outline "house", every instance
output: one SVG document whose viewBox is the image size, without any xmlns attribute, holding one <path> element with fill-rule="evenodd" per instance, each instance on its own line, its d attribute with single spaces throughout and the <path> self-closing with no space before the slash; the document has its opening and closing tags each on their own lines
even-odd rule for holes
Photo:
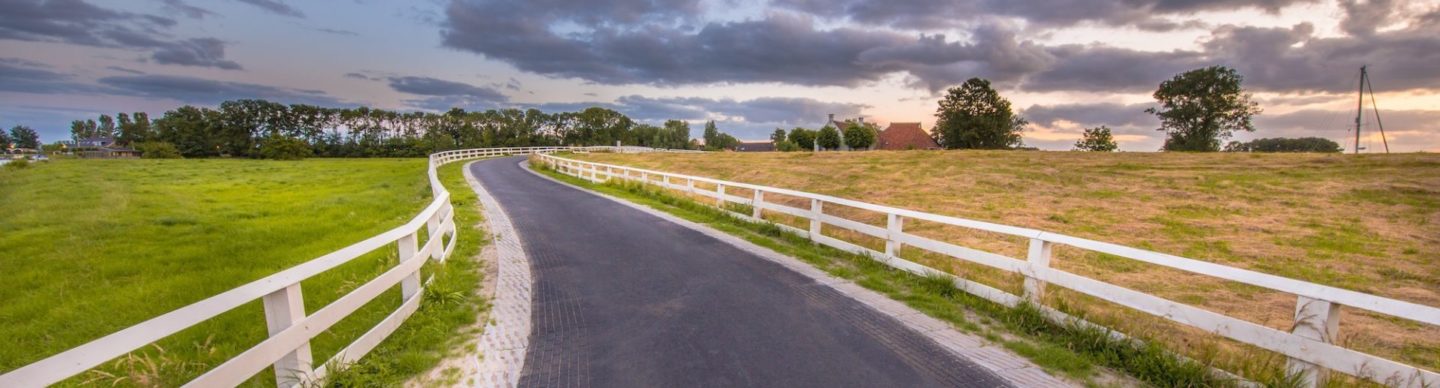
<svg viewBox="0 0 1440 388">
<path fill-rule="evenodd" d="M 821 128 L 828 126 L 835 128 L 836 130 L 840 132 L 842 139 L 839 150 L 844 151 L 848 151 L 852 149 L 844 142 L 843 138 L 844 130 L 852 124 L 856 124 L 865 125 L 866 123 L 863 116 L 852 120 L 835 120 L 835 114 L 829 114 L 825 123 L 820 126 Z M 876 144 L 871 144 L 873 145 L 867 149 L 878 149 Z"/>
<path fill-rule="evenodd" d="M 776 146 L 772 140 L 765 140 L 761 141 L 741 141 L 735 148 L 735 152 L 771 152 L 776 151 Z"/>
<path fill-rule="evenodd" d="M 884 150 L 909 150 L 913 149 L 924 150 L 933 150 L 941 148 L 937 142 L 931 137 L 929 133 L 923 130 L 919 122 L 894 122 L 877 135 L 876 148 Z"/>
<path fill-rule="evenodd" d="M 134 149 L 117 145 L 113 137 L 103 136 L 80 139 L 74 142 L 74 147 L 69 150 L 79 157 L 84 158 L 132 158 L 139 157 L 140 152 Z"/>
</svg>

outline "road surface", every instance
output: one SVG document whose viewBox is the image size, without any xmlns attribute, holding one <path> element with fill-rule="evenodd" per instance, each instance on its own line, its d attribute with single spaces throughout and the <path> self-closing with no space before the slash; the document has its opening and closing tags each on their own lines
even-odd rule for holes
<svg viewBox="0 0 1440 388">
<path fill-rule="evenodd" d="M 711 237 L 644 212 L 539 177 L 517 165 L 523 157 L 484 160 L 471 165 L 472 173 L 504 208 L 521 239 L 534 273 L 531 338 L 519 385 L 543 387 L 727 387 L 742 386 L 843 387 L 1009 386 L 1005 382 L 977 364 L 959 359 L 920 334 L 816 281 Z"/>
</svg>

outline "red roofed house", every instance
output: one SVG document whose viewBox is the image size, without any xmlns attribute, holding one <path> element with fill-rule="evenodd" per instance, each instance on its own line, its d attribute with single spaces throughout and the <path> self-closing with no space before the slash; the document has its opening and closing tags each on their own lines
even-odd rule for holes
<svg viewBox="0 0 1440 388">
<path fill-rule="evenodd" d="M 913 149 L 924 150 L 933 150 L 942 148 L 927 132 L 923 130 L 919 122 L 911 122 L 905 123 L 893 122 L 885 130 L 880 132 L 877 138 L 877 148 L 883 150 L 909 150 Z"/>
</svg>

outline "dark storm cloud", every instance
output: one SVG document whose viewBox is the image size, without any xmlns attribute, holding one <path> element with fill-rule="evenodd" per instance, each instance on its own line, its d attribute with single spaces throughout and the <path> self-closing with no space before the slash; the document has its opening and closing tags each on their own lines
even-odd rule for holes
<svg viewBox="0 0 1440 388">
<path fill-rule="evenodd" d="M 278 15 L 304 18 L 304 14 L 289 5 L 277 0 L 235 0 L 237 1 L 255 6 L 264 10 Z"/>
<path fill-rule="evenodd" d="M 620 8 L 615 2 L 552 4 L 502 2 L 478 4 L 456 0 L 447 9 L 448 20 L 442 33 L 445 46 L 477 53 L 512 64 L 526 71 L 560 77 L 572 77 L 608 84 L 672 84 L 726 82 L 781 82 L 809 85 L 853 85 L 860 81 L 873 80 L 898 69 L 871 66 L 858 62 L 859 55 L 866 50 L 915 40 L 896 33 L 850 29 L 819 30 L 808 17 L 776 14 L 761 20 L 704 24 L 696 29 L 666 23 L 673 18 L 679 18 L 683 8 L 658 8 L 657 16 L 612 16 L 607 10 Z M 580 25 L 578 32 L 561 34 L 551 26 Z M 590 6 L 598 7 L 596 12 L 583 12 Z"/>
<path fill-rule="evenodd" d="M 1351 89 L 1359 67 L 1368 64 L 1375 75 L 1377 92 L 1440 88 L 1440 71 L 1436 71 L 1440 58 L 1440 26 L 1416 25 L 1410 28 L 1366 35 L 1323 38 L 1313 37 L 1313 28 L 1307 23 L 1290 28 L 1225 27 L 1217 31 L 1214 39 L 1204 44 L 1207 54 L 1218 62 L 1235 67 L 1246 79 L 1247 86 L 1261 90 L 1282 91 L 1320 91 L 1343 92 Z"/>
<path fill-rule="evenodd" d="M 152 57 L 157 63 L 191 66 L 213 67 L 231 70 L 242 69 L 238 63 L 224 59 L 225 42 L 212 38 L 194 38 L 165 45 L 153 53 Z"/>
<path fill-rule="evenodd" d="M 224 42 L 211 38 L 198 38 L 175 40 L 161 31 L 174 26 L 176 22 L 169 18 L 115 11 L 97 6 L 82 0 L 15 0 L 6 2 L 4 12 L 0 12 L 0 39 L 46 42 L 61 42 L 88 46 L 150 50 L 153 59 L 162 64 L 215 67 L 223 69 L 240 69 L 238 64 L 223 58 Z"/>
<path fill-rule="evenodd" d="M 1273 92 L 1332 91 L 1347 87 L 1344 79 L 1362 64 L 1374 64 L 1391 82 L 1375 85 L 1382 91 L 1440 87 L 1440 73 L 1433 70 L 1440 57 L 1440 10 L 1412 16 L 1406 29 L 1374 31 L 1382 20 L 1397 21 L 1395 12 L 1360 14 L 1361 6 L 1350 6 L 1348 36 L 1319 38 L 1304 24 L 1289 29 L 1225 26 L 1214 29 L 1200 49 L 1162 52 L 1133 50 L 1100 45 L 1044 45 L 1024 38 L 1012 21 L 968 17 L 978 10 L 1023 18 L 1031 29 L 1090 21 L 1165 30 L 1165 23 L 1203 28 L 1204 22 L 1157 19 L 1152 16 L 1181 17 L 1195 12 L 1241 8 L 1272 12 L 1306 0 L 1238 0 L 1204 1 L 1138 0 L 1036 2 L 977 1 L 939 4 L 908 0 L 825 2 L 780 0 L 779 5 L 798 12 L 769 12 L 763 18 L 734 22 L 710 22 L 684 19 L 693 2 L 671 7 L 647 1 L 587 2 L 555 0 L 539 3 L 455 1 L 449 4 L 442 34 L 444 45 L 511 64 L 524 71 L 607 84 L 680 85 L 718 83 L 780 83 L 811 86 L 856 86 L 894 74 L 906 75 L 912 87 L 938 91 L 975 76 L 990 79 L 1000 86 L 1033 91 L 1146 91 L 1181 72 L 1215 64 L 1238 68 L 1252 90 Z M 891 29 L 821 28 L 814 18 L 842 18 L 863 24 L 943 25 L 963 30 L 957 40 L 942 34 L 905 34 Z M 644 10 L 648 16 L 614 12 L 618 9 Z M 1372 0 L 1376 6 L 1404 0 Z M 594 4 L 597 12 L 583 12 Z"/>
<path fill-rule="evenodd" d="M 230 82 L 183 76 L 161 75 L 108 76 L 98 80 L 100 84 L 109 88 L 110 94 L 127 95 L 150 98 L 178 100 L 187 103 L 213 105 L 227 100 L 259 98 L 284 103 L 300 103 L 327 106 L 341 106 L 343 102 L 327 94 L 317 91 L 306 91 L 239 82 Z"/>
</svg>

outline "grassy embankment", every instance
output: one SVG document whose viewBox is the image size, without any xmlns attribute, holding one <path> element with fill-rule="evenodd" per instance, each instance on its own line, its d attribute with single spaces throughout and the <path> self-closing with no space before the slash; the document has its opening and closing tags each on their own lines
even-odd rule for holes
<svg viewBox="0 0 1440 388">
<path fill-rule="evenodd" d="M 11 370 L 191 303 L 304 262 L 406 222 L 431 200 L 422 159 L 329 160 L 290 162 L 243 160 L 58 160 L 0 173 L 0 298 L 0 373 Z M 427 263 L 422 276 L 435 275 L 419 311 L 361 363 L 337 375 L 337 379 L 392 384 L 433 365 L 463 337 L 453 333 L 473 322 L 482 303 L 472 291 L 481 279 L 472 257 L 478 252 L 480 235 L 472 228 L 481 218 L 456 164 L 441 169 L 445 183 L 454 189 L 461 242 L 448 264 Z M 263 310 L 258 300 L 65 382 L 131 386 L 176 386 L 266 338 Z M 306 310 L 312 313 L 392 266 L 397 259 L 394 244 L 303 282 Z M 392 311 L 400 302 L 398 286 L 311 342 L 316 361 L 325 360 Z M 267 369 L 246 385 L 273 385 L 273 373 Z"/>
<path fill-rule="evenodd" d="M 614 163 L 803 190 L 936 213 L 1035 228 L 1165 252 L 1430 305 L 1440 305 L 1440 163 L 1440 155 L 1419 154 L 1380 156 L 1225 154 L 1099 154 L 1040 152 L 868 152 L 864 153 L 585 155 L 579 157 Z M 1294 296 L 1072 248 L 1057 249 L 1055 267 L 1288 331 L 1295 303 Z M 1249 348 L 1081 295 L 1059 290 L 1046 302 L 1131 334 L 1153 339 L 1189 355 L 1230 370 L 1273 369 L 1278 357 L 1248 355 Z M 1432 369 L 1440 368 L 1440 329 L 1349 308 L 1342 313 L 1341 342 L 1350 347 Z M 912 221 L 905 229 L 916 234 L 1017 257 L 1024 257 L 1025 240 Z M 901 256 L 1018 294 L 1020 277 L 907 248 Z M 883 215 L 833 206 L 825 211 L 883 227 Z M 880 241 L 829 230 L 825 233 L 877 248 Z M 767 194 L 767 199 L 806 209 L 808 202 Z M 802 227 L 798 222 L 767 213 L 767 218 Z"/>
</svg>

